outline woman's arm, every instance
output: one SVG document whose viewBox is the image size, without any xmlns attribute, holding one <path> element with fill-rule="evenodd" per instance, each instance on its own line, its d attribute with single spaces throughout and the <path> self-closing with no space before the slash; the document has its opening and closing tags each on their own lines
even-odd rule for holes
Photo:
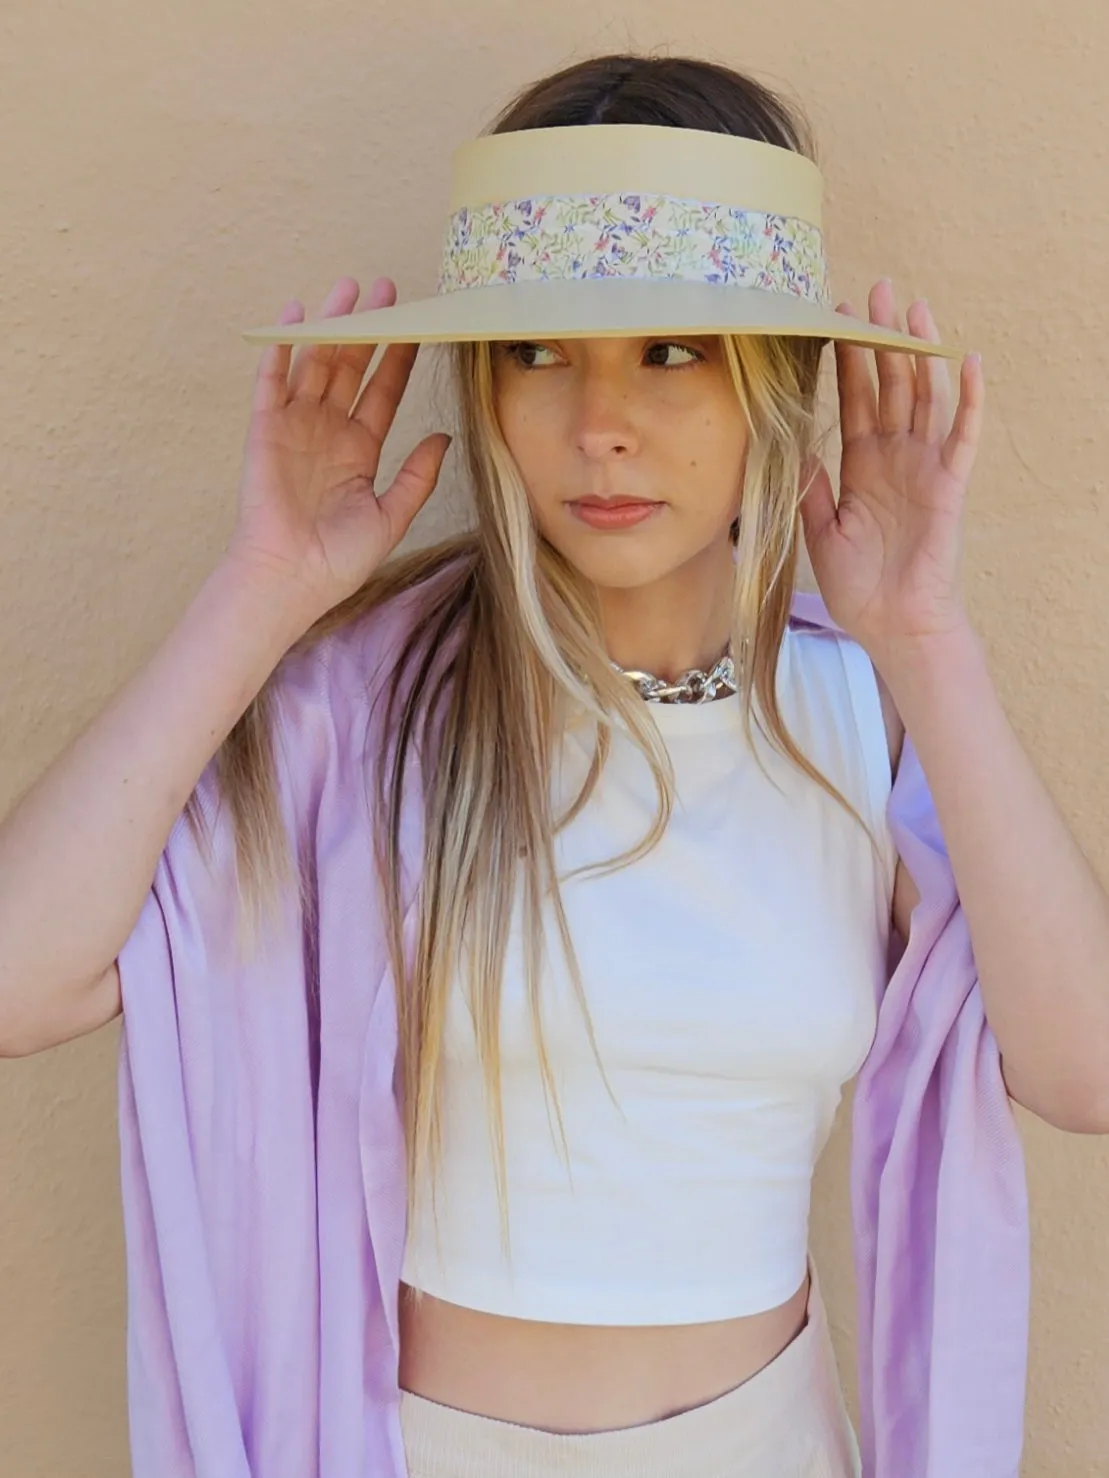
<svg viewBox="0 0 1109 1478">
<path fill-rule="evenodd" d="M 1000 703 L 979 637 L 969 625 L 932 646 L 924 645 L 890 658 L 879 679 L 909 733 L 931 791 L 971 936 L 987 1017 L 999 1044 L 1005 1080 L 1012 1098 L 1054 1126 L 1080 1133 L 1109 1133 L 1109 899 L 1024 750 Z M 903 938 L 908 935 L 908 915 L 919 894 L 901 863 L 894 921 Z"/>
<path fill-rule="evenodd" d="M 1080 1132 L 1109 1132 L 1109 900 L 1009 725 L 990 676 L 983 647 L 967 615 L 961 592 L 962 518 L 984 418 L 985 384 L 979 355 L 962 358 L 957 404 L 944 358 L 873 351 L 878 385 L 871 378 L 869 350 L 838 340 L 835 345 L 842 448 L 839 498 L 821 461 L 806 463 L 800 512 L 814 574 L 832 620 L 864 647 L 893 697 L 929 784 L 972 939 L 987 1016 L 998 1042 L 1010 1095 L 1053 1125 Z M 883 277 L 869 291 L 870 320 L 884 327 L 900 327 L 892 283 Z M 926 301 L 918 298 L 907 311 L 909 333 L 938 344 L 940 333 Z M 898 931 L 907 935 L 905 886 L 894 887 Z"/>
<path fill-rule="evenodd" d="M 415 363 L 417 345 L 389 345 L 362 392 L 362 380 L 376 346 L 303 346 L 294 358 L 289 344 L 269 346 L 260 358 L 248 428 L 236 528 L 221 560 L 166 641 L 0 821 L 0 1056 L 26 1055 L 100 1025 L 120 1008 L 119 977 L 112 964 L 136 923 L 176 819 L 208 763 L 288 650 L 323 614 L 358 590 L 395 547 L 434 488 L 450 437 L 440 432 L 424 438 L 403 462 L 388 489 L 379 494 L 374 485 L 382 447 Z M 320 316 L 348 314 L 358 299 L 358 282 L 342 277 L 325 300 Z M 395 300 L 395 283 L 379 277 L 371 288 L 370 307 Z M 291 299 L 277 322 L 288 325 L 303 318 L 303 305 Z"/>
<path fill-rule="evenodd" d="M 118 978 L 111 965 L 137 919 L 173 825 L 207 763 L 304 626 L 283 588 L 243 569 L 227 556 L 210 574 L 179 621 L 153 655 L 39 777 L 0 823 L 0 1057 L 28 1055 L 87 1031 L 118 1013 Z"/>
</svg>

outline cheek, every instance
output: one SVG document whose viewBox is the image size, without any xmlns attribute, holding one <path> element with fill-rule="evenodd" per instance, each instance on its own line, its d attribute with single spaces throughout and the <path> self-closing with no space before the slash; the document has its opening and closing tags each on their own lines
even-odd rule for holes
<svg viewBox="0 0 1109 1478">
<path fill-rule="evenodd" d="M 538 409 L 520 399 L 507 395 L 498 407 L 498 419 L 502 433 L 509 450 L 521 471 L 530 483 L 536 475 L 541 479 L 543 469 L 550 466 L 551 460 L 565 440 L 557 421 L 548 408 Z"/>
<path fill-rule="evenodd" d="M 730 506 L 741 493 L 748 446 L 745 426 L 737 426 L 733 417 L 720 416 L 715 418 L 699 417 L 696 426 L 688 427 L 676 444 L 682 451 L 675 459 L 675 467 L 686 484 L 698 490 L 698 504 L 704 507 L 707 516 L 713 511 L 708 505 L 725 504 Z"/>
<path fill-rule="evenodd" d="M 505 440 L 523 483 L 525 495 L 536 516 L 561 503 L 566 488 L 572 484 L 576 474 L 567 436 L 563 434 L 544 417 L 522 418 L 505 431 Z"/>
</svg>

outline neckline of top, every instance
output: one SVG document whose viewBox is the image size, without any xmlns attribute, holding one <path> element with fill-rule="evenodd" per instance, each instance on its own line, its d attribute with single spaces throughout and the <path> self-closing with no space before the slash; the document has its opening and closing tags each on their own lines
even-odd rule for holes
<svg viewBox="0 0 1109 1478">
<path fill-rule="evenodd" d="M 741 695 L 737 692 L 702 703 L 675 703 L 645 702 L 644 705 L 661 733 L 670 736 L 694 738 L 704 734 L 714 734 L 742 724 Z M 791 627 L 787 626 L 783 636 L 778 659 L 778 683 L 782 680 L 783 664 L 789 662 Z M 617 727 L 623 732 L 623 725 L 617 722 Z"/>
</svg>

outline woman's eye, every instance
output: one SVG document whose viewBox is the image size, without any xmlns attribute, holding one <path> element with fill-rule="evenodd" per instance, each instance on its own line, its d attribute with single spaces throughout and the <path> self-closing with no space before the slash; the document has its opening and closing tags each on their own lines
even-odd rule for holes
<svg viewBox="0 0 1109 1478">
<path fill-rule="evenodd" d="M 524 368 L 535 368 L 534 355 L 552 352 L 543 345 L 527 341 L 506 344 L 506 353 L 517 361 Z"/>
<path fill-rule="evenodd" d="M 680 369 L 703 360 L 704 356 L 695 349 L 674 341 L 659 341 L 648 346 L 645 354 L 646 362 L 654 367 L 669 369 Z M 520 341 L 505 344 L 505 353 L 525 369 L 542 367 L 542 361 L 537 362 L 537 356 L 555 352 L 541 344 L 530 341 Z M 690 357 L 677 363 L 666 362 L 671 350 Z"/>
<path fill-rule="evenodd" d="M 651 358 L 650 362 L 663 368 L 682 368 L 686 364 L 700 361 L 703 356 L 691 348 L 676 342 L 665 341 L 653 344 L 648 348 L 647 353 L 649 358 L 657 353 L 661 354 L 662 358 Z M 676 350 L 683 354 L 692 356 L 692 358 L 681 363 L 674 364 L 665 362 L 665 356 L 671 350 Z"/>
</svg>

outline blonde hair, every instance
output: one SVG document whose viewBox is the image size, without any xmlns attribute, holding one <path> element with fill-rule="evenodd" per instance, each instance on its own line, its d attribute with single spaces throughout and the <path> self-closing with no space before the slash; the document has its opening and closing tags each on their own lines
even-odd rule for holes
<svg viewBox="0 0 1109 1478">
<path fill-rule="evenodd" d="M 656 819 L 635 848 L 580 872 L 605 872 L 634 863 L 660 840 L 672 811 L 674 774 L 664 745 L 641 700 L 608 664 L 595 590 L 535 528 L 522 478 L 498 427 L 489 344 L 463 343 L 448 346 L 462 449 L 476 508 L 475 527 L 422 550 L 392 557 L 356 592 L 317 622 L 291 650 L 300 652 L 403 593 L 435 589 L 418 607 L 389 681 L 371 817 L 397 1007 L 410 1218 L 426 1173 L 433 1190 L 441 1158 L 441 1057 L 448 998 L 458 968 L 471 1003 L 486 1094 L 504 1248 L 509 1249 L 499 1037 L 502 971 L 518 882 L 520 887 L 526 985 L 542 1078 L 566 1153 L 565 1130 L 540 1023 L 539 988 L 545 946 L 541 912 L 547 898 L 603 1076 L 556 873 L 553 838 L 587 803 L 609 754 L 612 722 L 620 721 L 647 757 L 659 797 Z M 754 720 L 768 741 L 847 810 L 879 846 L 863 818 L 795 745 L 778 708 L 775 678 L 797 574 L 802 465 L 822 446 L 815 412 L 822 341 L 746 335 L 721 337 L 725 361 L 750 431 L 736 546 L 732 647 L 748 742 Z M 271 746 L 274 692 L 280 666 L 223 743 L 217 757 L 217 781 L 235 823 L 243 938 L 252 948 L 263 913 L 291 868 L 275 793 Z M 407 959 L 402 934 L 399 827 L 408 758 L 417 750 L 425 844 L 414 950 Z M 566 814 L 552 815 L 549 777 L 562 727 L 574 711 L 596 720 L 596 748 L 584 785 Z M 579 65 L 542 84 L 500 117 L 497 127 L 530 126 L 540 102 L 551 118 L 559 96 L 589 94 L 585 70 L 595 64 L 594 91 L 655 62 L 623 57 Z M 689 69 L 707 68 L 714 88 L 757 86 L 727 70 L 679 59 L 681 87 L 689 88 Z M 312 892 L 300 876 L 300 900 L 310 909 Z M 194 794 L 187 807 L 193 827 L 201 818 Z"/>
</svg>

